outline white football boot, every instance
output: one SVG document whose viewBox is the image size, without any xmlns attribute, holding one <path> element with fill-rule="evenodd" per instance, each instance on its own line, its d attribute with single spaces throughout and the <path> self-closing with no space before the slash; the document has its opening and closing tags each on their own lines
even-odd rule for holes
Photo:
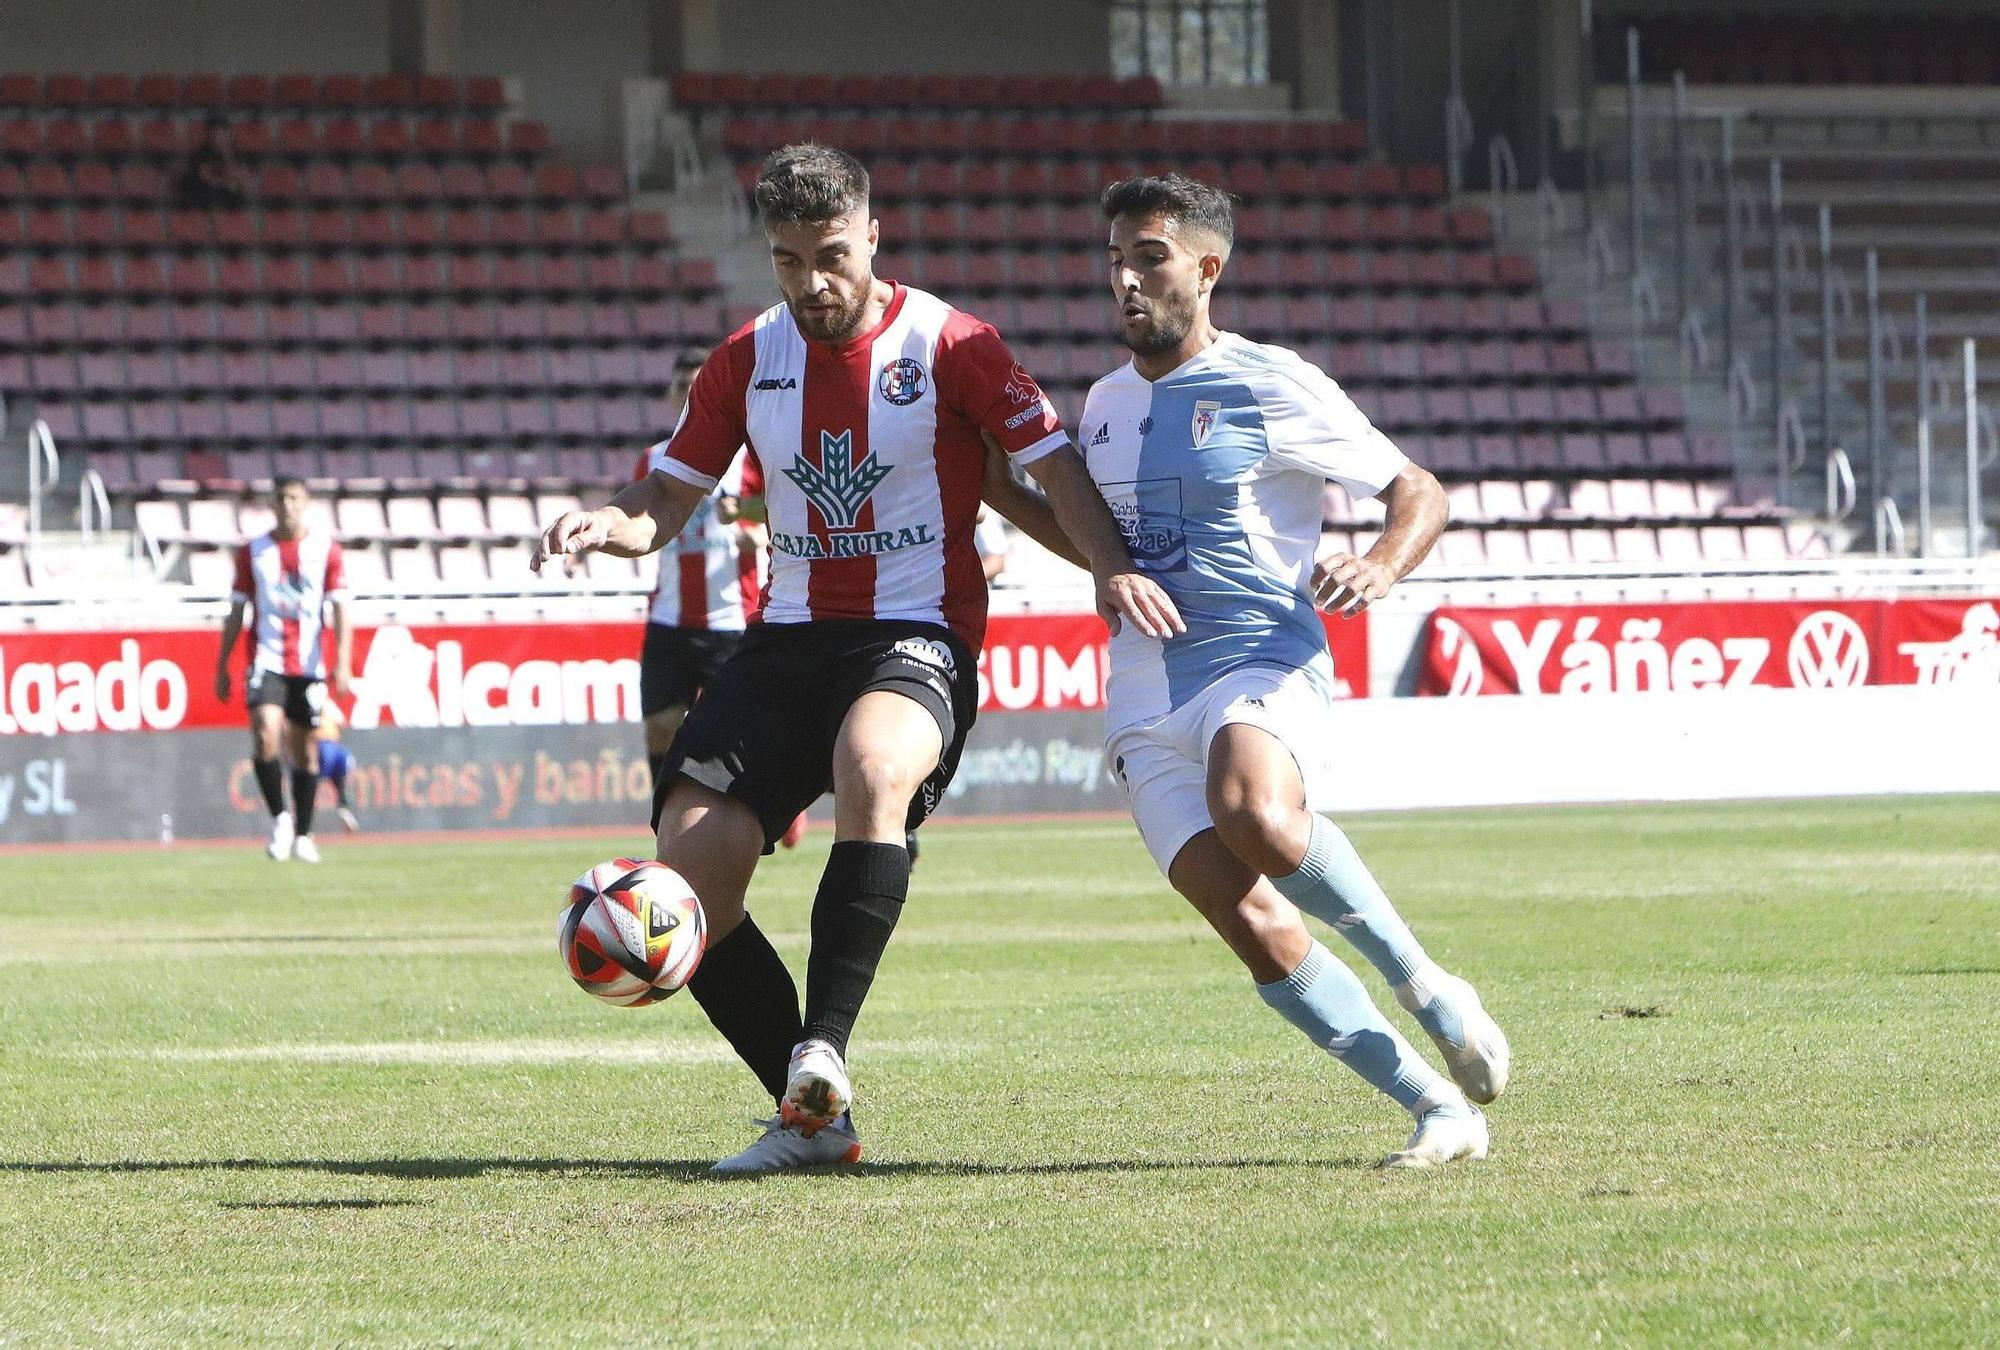
<svg viewBox="0 0 2000 1350">
<path fill-rule="evenodd" d="M 1487 1158 L 1490 1142 L 1487 1121 L 1477 1107 L 1453 1102 L 1428 1108 L 1417 1114 L 1414 1132 L 1405 1148 L 1386 1157 L 1377 1167 L 1387 1169 L 1419 1169 L 1443 1166 L 1461 1160 L 1481 1160 Z"/>
<path fill-rule="evenodd" d="M 295 860 L 305 863 L 316 864 L 322 860 L 314 839 L 310 834 L 300 834 L 295 837 L 291 854 Z"/>
<path fill-rule="evenodd" d="M 267 855 L 274 861 L 285 861 L 293 856 L 295 834 L 292 814 L 288 811 L 282 811 L 274 818 L 266 848 Z"/>
<path fill-rule="evenodd" d="M 798 1043 L 791 1058 L 787 1087 L 779 1106 L 780 1117 L 786 1125 L 797 1128 L 809 1138 L 816 1132 L 844 1115 L 852 1104 L 853 1090 L 840 1053 L 826 1041 L 814 1039 Z"/>
<path fill-rule="evenodd" d="M 344 805 L 337 809 L 338 817 L 347 833 L 358 833 L 359 827 L 358 821 L 353 811 Z"/>
<path fill-rule="evenodd" d="M 1510 1069 L 1511 1053 L 1508 1041 L 1470 983 L 1434 966 L 1393 991 L 1401 1008 L 1415 1016 L 1440 999 L 1459 1029 L 1456 1037 L 1425 1029 L 1441 1053 L 1456 1084 L 1473 1103 L 1492 1104 L 1506 1089 Z"/>
<path fill-rule="evenodd" d="M 748 1148 L 715 1164 L 710 1170 L 713 1175 L 749 1175 L 816 1167 L 844 1166 L 859 1163 L 863 1148 L 850 1119 L 843 1117 L 819 1128 L 810 1136 L 777 1118 L 755 1121 L 764 1127 L 764 1134 Z"/>
</svg>

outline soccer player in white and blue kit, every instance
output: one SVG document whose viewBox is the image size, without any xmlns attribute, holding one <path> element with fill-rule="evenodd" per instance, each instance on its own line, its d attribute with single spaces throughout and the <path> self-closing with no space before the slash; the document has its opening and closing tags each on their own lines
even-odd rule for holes
<svg viewBox="0 0 2000 1350">
<path fill-rule="evenodd" d="M 1234 238 L 1228 197 L 1195 181 L 1171 174 L 1116 183 L 1103 195 L 1121 336 L 1135 357 L 1091 388 L 1078 432 L 1090 472 L 1126 534 L 1130 553 L 1176 604 L 1187 631 L 1158 639 L 1126 625 L 1113 633 L 1107 695 L 1107 752 L 1126 789 L 1143 840 L 1161 870 L 1245 962 L 1267 1004 L 1415 1118 L 1414 1134 L 1384 1165 L 1419 1168 L 1487 1155 L 1488 1127 L 1477 1105 L 1498 1097 L 1508 1076 L 1508 1044 L 1469 983 L 1440 969 L 1421 947 L 1338 826 L 1310 809 L 1332 772 L 1365 770 L 1338 762 L 1339 736 L 1329 716 L 1333 670 L 1316 604 L 1349 616 L 1383 595 L 1424 557 L 1446 521 L 1445 496 L 1433 475 L 1407 460 L 1327 376 L 1292 352 L 1215 329 L 1208 304 Z M 1300 910 L 1328 923 L 1376 968 L 1444 1054 L 1452 1076 L 1439 1074 L 1384 1017 L 1357 978 L 1306 931 Z M 1325 480 L 1386 502 L 1386 529 L 1364 557 L 1336 553 L 1315 564 Z"/>
</svg>

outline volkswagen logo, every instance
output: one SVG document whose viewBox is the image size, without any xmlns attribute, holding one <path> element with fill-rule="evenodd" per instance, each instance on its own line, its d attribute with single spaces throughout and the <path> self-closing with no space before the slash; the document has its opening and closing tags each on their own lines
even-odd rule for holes
<svg viewBox="0 0 2000 1350">
<path fill-rule="evenodd" d="M 1855 687 L 1866 683 L 1871 652 L 1860 624 L 1842 612 L 1821 609 L 1806 616 L 1796 628 L 1788 646 L 1788 671 L 1794 688 L 1830 689 Z"/>
</svg>

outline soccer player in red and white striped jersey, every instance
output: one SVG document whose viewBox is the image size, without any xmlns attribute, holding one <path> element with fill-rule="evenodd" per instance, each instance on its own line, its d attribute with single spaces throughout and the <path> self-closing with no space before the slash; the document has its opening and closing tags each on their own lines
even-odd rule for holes
<svg viewBox="0 0 2000 1350">
<path fill-rule="evenodd" d="M 906 836 L 943 798 L 976 711 L 976 660 L 986 617 L 985 580 L 973 539 L 990 441 L 1023 465 L 1044 489 L 1059 525 L 1090 563 L 1102 615 L 1159 637 L 1179 629 L 1179 616 L 1158 585 L 1134 568 L 1113 518 L 1041 391 L 992 328 L 932 295 L 873 275 L 878 235 L 865 168 L 838 149 L 801 144 L 768 158 L 754 192 L 783 300 L 723 342 L 700 371 L 660 468 L 597 511 L 565 513 L 547 527 L 534 561 L 596 549 L 637 557 L 676 535 L 746 442 L 764 467 L 773 567 L 758 622 L 683 722 L 655 796 L 658 856 L 686 876 L 706 908 L 711 943 L 688 988 L 780 1107 L 762 1139 L 717 1167 L 734 1173 L 859 1160 L 844 1053 L 853 1024 L 909 890 Z M 830 789 L 835 795 L 835 838 L 813 907 L 804 1017 L 790 973 L 744 908 L 754 865 L 801 810 Z"/>
<path fill-rule="evenodd" d="M 305 519 L 311 497 L 303 480 L 293 477 L 278 480 L 273 495 L 275 522 L 271 532 L 243 545 L 238 552 L 230 608 L 225 619 L 215 678 L 216 697 L 227 701 L 231 686 L 229 661 L 250 610 L 252 637 L 245 687 L 253 746 L 252 766 L 273 823 L 266 852 L 275 860 L 320 861 L 311 830 L 319 778 L 313 737 L 326 700 L 328 618 L 334 639 L 333 692 L 345 698 L 351 682 L 352 636 L 346 613 L 346 585 L 341 545 L 329 534 L 310 530 Z M 285 809 L 280 741 L 291 762 L 292 809 Z"/>
</svg>

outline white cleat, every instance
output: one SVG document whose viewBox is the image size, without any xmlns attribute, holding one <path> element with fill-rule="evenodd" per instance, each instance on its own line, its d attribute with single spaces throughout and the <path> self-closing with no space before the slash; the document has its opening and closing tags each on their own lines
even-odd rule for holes
<svg viewBox="0 0 2000 1350">
<path fill-rule="evenodd" d="M 275 861 L 285 861 L 293 856 L 295 836 L 293 818 L 289 810 L 278 814 L 273 821 L 266 849 L 268 857 Z"/>
<path fill-rule="evenodd" d="M 1457 1037 L 1426 1029 L 1446 1062 L 1452 1079 L 1472 1102 L 1483 1105 L 1492 1103 L 1505 1091 L 1510 1073 L 1511 1053 L 1507 1039 L 1469 982 L 1437 969 L 1394 989 L 1399 1005 L 1414 1016 L 1433 1003 L 1441 1000 L 1457 1027 Z"/>
<path fill-rule="evenodd" d="M 816 1130 L 811 1136 L 777 1118 L 756 1121 L 765 1128 L 762 1136 L 748 1148 L 715 1164 L 710 1170 L 713 1175 L 750 1175 L 814 1167 L 846 1166 L 859 1163 L 863 1149 L 850 1120 L 843 1117 Z"/>
<path fill-rule="evenodd" d="M 293 858 L 303 863 L 316 864 L 322 860 L 313 837 L 308 834 L 296 835 L 292 849 Z"/>
<path fill-rule="evenodd" d="M 1416 1127 L 1405 1149 L 1387 1156 L 1377 1167 L 1385 1169 L 1420 1169 L 1444 1166 L 1460 1160 L 1484 1160 L 1489 1152 L 1489 1131 L 1484 1115 L 1475 1107 L 1452 1104 L 1432 1108 L 1417 1117 Z"/>
<path fill-rule="evenodd" d="M 809 1138 L 844 1115 L 852 1104 L 853 1090 L 840 1053 L 826 1041 L 814 1039 L 802 1042 L 795 1047 L 791 1060 L 786 1091 L 779 1105 L 779 1116 L 786 1126 L 795 1128 Z"/>
<path fill-rule="evenodd" d="M 358 832 L 359 827 L 358 821 L 354 813 L 350 808 L 343 806 L 338 808 L 337 815 L 346 832 L 351 833 Z"/>
</svg>

